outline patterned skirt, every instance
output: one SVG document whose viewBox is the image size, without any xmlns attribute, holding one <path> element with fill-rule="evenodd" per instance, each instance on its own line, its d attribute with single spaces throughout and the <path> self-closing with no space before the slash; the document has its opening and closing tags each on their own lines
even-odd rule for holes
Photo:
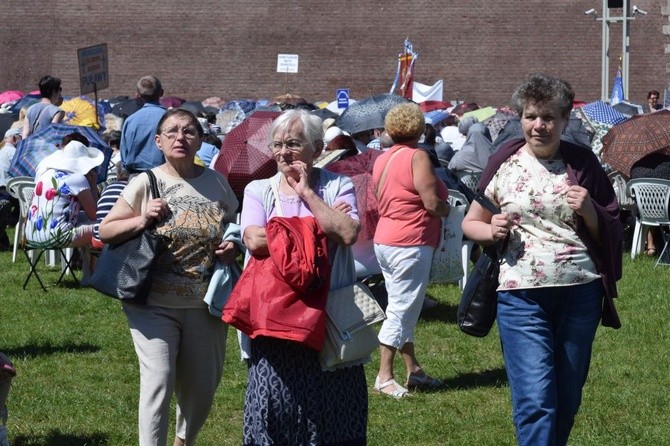
<svg viewBox="0 0 670 446">
<path fill-rule="evenodd" d="M 244 409 L 244 445 L 264 446 L 269 445 L 334 445 L 343 446 L 366 445 L 368 403 L 367 388 L 363 367 L 357 366 L 329 372 L 322 372 L 317 352 L 294 342 L 264 337 L 260 337 L 251 341 L 251 355 Z"/>
</svg>

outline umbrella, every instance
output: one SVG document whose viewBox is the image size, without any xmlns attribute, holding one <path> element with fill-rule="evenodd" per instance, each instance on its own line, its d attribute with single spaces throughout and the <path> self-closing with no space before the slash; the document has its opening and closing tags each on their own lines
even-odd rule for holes
<svg viewBox="0 0 670 446">
<path fill-rule="evenodd" d="M 352 134 L 377 128 L 383 128 L 385 116 L 392 107 L 401 103 L 409 102 L 409 100 L 394 94 L 387 93 L 370 96 L 352 104 L 339 116 L 336 124 L 339 128 Z"/>
<path fill-rule="evenodd" d="M 11 107 L 11 111 L 18 114 L 23 107 L 28 107 L 40 101 L 41 97 L 38 91 L 37 95 L 29 94 L 20 99 Z"/>
<path fill-rule="evenodd" d="M 608 104 L 602 101 L 596 101 L 585 105 L 581 108 L 589 120 L 603 123 L 611 125 L 615 125 L 628 119 L 628 117 L 619 112 Z"/>
<path fill-rule="evenodd" d="M 60 107 L 66 113 L 62 123 L 77 126 L 85 126 L 92 127 L 97 130 L 101 127 L 101 123 L 105 121 L 99 117 L 96 119 L 96 109 L 94 104 L 81 97 L 77 97 L 63 101 Z"/>
<path fill-rule="evenodd" d="M 111 113 L 124 119 L 131 115 L 143 107 L 145 101 L 140 98 L 131 98 L 122 101 L 114 105 L 111 110 Z"/>
<path fill-rule="evenodd" d="M 331 163 L 325 167 L 327 170 L 345 175 L 350 177 L 355 187 L 356 200 L 361 226 L 359 237 L 364 237 L 369 240 L 374 237 L 376 226 L 379 219 L 378 205 L 374 183 L 372 181 L 372 171 L 376 158 L 383 153 L 381 150 L 368 150 L 366 152 Z"/>
<path fill-rule="evenodd" d="M 621 173 L 626 177 L 630 177 L 630 170 L 633 164 L 645 156 L 654 153 L 662 153 L 670 156 L 670 110 L 662 110 L 654 113 L 634 116 L 623 123 L 612 126 L 602 140 L 603 145 L 602 156 L 602 161 Z"/>
<path fill-rule="evenodd" d="M 426 113 L 437 110 L 444 110 L 448 108 L 452 107 L 452 103 L 448 102 L 433 100 L 426 100 L 428 101 L 423 101 L 419 103 L 421 110 Z"/>
<path fill-rule="evenodd" d="M 286 94 L 275 97 L 275 103 L 282 103 L 296 106 L 299 105 L 308 103 L 304 98 L 298 95 L 290 94 Z"/>
<path fill-rule="evenodd" d="M 101 166 L 97 167 L 98 177 L 98 182 L 106 181 L 108 167 L 112 153 L 112 151 L 104 140 L 91 127 L 62 124 L 52 124 L 49 126 L 41 129 L 24 140 L 19 142 L 15 155 L 10 165 L 9 172 L 10 176 L 27 176 L 34 177 L 36 168 L 39 162 L 47 156 L 59 149 L 63 138 L 67 135 L 74 132 L 78 132 L 84 136 L 89 140 L 89 146 L 98 148 L 104 152 L 105 158 Z"/>
<path fill-rule="evenodd" d="M 457 105 L 450 111 L 452 114 L 456 114 L 460 116 L 467 112 L 476 110 L 480 108 L 476 103 L 472 102 L 473 103 L 461 103 Z"/>
<path fill-rule="evenodd" d="M 625 101 L 621 101 L 614 105 L 613 106 L 614 109 L 627 116 L 630 117 L 634 115 L 643 114 L 642 106 Z"/>
<path fill-rule="evenodd" d="M 329 118 L 336 118 L 340 115 L 326 108 L 318 108 L 320 109 L 313 110 L 312 113 L 318 116 L 323 120 L 325 120 Z"/>
<path fill-rule="evenodd" d="M 226 135 L 218 158 L 214 165 L 214 169 L 226 176 L 233 190 L 241 202 L 245 187 L 251 181 L 270 177 L 277 172 L 277 166 L 271 149 L 269 145 L 269 128 L 274 119 L 279 116 L 281 112 L 271 111 L 255 111 Z"/>
<path fill-rule="evenodd" d="M 182 103 L 179 107 L 181 109 L 189 111 L 195 115 L 197 116 L 200 113 L 205 111 L 205 109 L 201 102 L 195 101 L 187 101 Z"/>
<path fill-rule="evenodd" d="M 210 106 L 219 109 L 224 105 L 226 104 L 226 100 L 220 97 L 214 96 L 204 99 L 201 104 L 205 107 Z"/>
<path fill-rule="evenodd" d="M 496 115 L 496 109 L 490 106 L 481 108 L 462 113 L 462 118 L 469 117 L 475 117 L 479 122 L 483 122 L 486 120 L 491 118 Z"/>
<path fill-rule="evenodd" d="M 159 102 L 163 106 L 167 108 L 177 108 L 181 106 L 185 101 L 185 99 L 174 96 L 166 96 L 161 98 Z"/>
<path fill-rule="evenodd" d="M 438 124 L 446 120 L 450 115 L 446 111 L 440 110 L 432 110 L 434 111 L 425 112 L 424 115 L 426 123 L 434 125 Z"/>
<path fill-rule="evenodd" d="M 0 104 L 5 104 L 3 103 L 9 102 L 16 101 L 22 98 L 24 95 L 22 92 L 14 90 L 8 90 L 1 93 L 0 94 Z"/>
</svg>

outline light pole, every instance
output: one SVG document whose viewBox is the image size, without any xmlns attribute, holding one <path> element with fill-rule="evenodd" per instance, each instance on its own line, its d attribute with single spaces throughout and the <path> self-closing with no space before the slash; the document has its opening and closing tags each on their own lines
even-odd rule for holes
<svg viewBox="0 0 670 446">
<path fill-rule="evenodd" d="M 621 63 L 624 98 L 628 100 L 629 70 L 629 53 L 630 21 L 635 19 L 635 15 L 647 15 L 646 11 L 642 10 L 635 5 L 633 7 L 632 15 L 629 14 L 629 0 L 622 0 L 622 15 L 617 17 L 615 16 L 610 16 L 609 0 L 602 0 L 602 17 L 597 17 L 597 13 L 595 9 L 588 9 L 584 14 L 596 16 L 596 20 L 601 21 L 602 25 L 601 71 L 601 100 L 608 101 L 610 92 L 609 85 L 609 67 L 610 23 L 622 22 L 622 40 Z"/>
</svg>

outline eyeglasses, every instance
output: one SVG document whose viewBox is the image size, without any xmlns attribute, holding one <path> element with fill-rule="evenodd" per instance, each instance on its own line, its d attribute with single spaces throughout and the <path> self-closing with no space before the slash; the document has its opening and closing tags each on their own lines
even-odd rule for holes
<svg viewBox="0 0 670 446">
<path fill-rule="evenodd" d="M 268 145 L 273 151 L 277 152 L 281 151 L 283 147 L 286 147 L 289 151 L 294 152 L 298 152 L 304 145 L 303 141 L 297 140 L 290 140 L 285 142 L 281 141 L 273 141 Z"/>
<path fill-rule="evenodd" d="M 188 127 L 179 129 L 175 127 L 161 132 L 164 136 L 170 140 L 173 140 L 177 138 L 180 131 L 187 140 L 191 140 L 195 139 L 198 135 L 198 133 L 195 127 Z"/>
</svg>

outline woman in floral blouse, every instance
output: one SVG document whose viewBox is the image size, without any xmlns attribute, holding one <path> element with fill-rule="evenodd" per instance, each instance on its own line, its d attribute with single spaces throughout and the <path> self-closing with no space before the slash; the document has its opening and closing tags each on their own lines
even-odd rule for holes
<svg viewBox="0 0 670 446">
<path fill-rule="evenodd" d="M 518 445 L 566 445 L 579 406 L 589 367 L 594 336 L 599 322 L 618 328 L 619 324 L 611 298 L 616 297 L 616 281 L 621 275 L 621 231 L 615 194 L 595 155 L 589 150 L 560 140 L 561 133 L 568 123 L 574 95 L 570 85 L 559 79 L 543 75 L 532 75 L 513 94 L 513 103 L 520 116 L 524 139 L 511 141 L 499 149 L 489 160 L 478 188 L 503 211 L 495 216 L 474 201 L 463 223 L 464 235 L 478 243 L 490 244 L 509 237 L 499 277 L 497 320 L 512 400 Z"/>
<path fill-rule="evenodd" d="M 31 245 L 45 248 L 74 246 L 78 247 L 90 245 L 96 213 L 97 189 L 96 183 L 97 177 L 95 170 L 104 160 L 104 153 L 96 148 L 86 146 L 78 141 L 71 141 L 62 149 L 51 155 L 41 163 L 27 220 L 25 234 Z"/>
</svg>

